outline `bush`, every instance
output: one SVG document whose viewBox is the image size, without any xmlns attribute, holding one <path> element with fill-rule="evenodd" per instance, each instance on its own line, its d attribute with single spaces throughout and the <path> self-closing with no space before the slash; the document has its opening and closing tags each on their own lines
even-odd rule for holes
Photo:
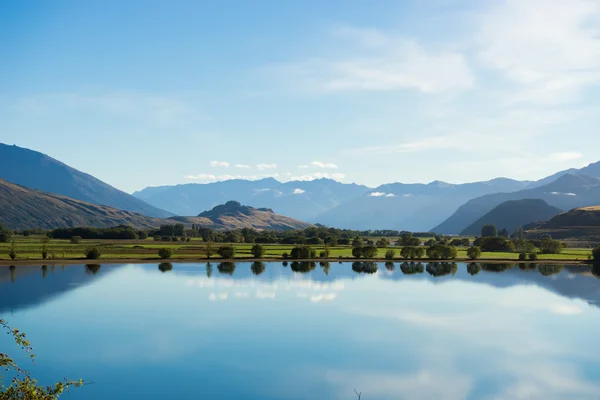
<svg viewBox="0 0 600 400">
<path fill-rule="evenodd" d="M 475 246 L 480 246 L 482 251 L 489 252 L 511 252 L 515 250 L 515 246 L 512 242 L 505 238 L 499 237 L 483 237 L 478 239 L 474 242 Z"/>
<path fill-rule="evenodd" d="M 352 252 L 353 257 L 356 258 L 360 258 L 362 255 L 362 246 L 360 247 L 353 247 Z"/>
<path fill-rule="evenodd" d="M 467 255 L 469 259 L 474 260 L 478 259 L 481 255 L 481 250 L 479 247 L 475 246 L 471 247 L 467 250 Z"/>
<path fill-rule="evenodd" d="M 373 245 L 369 245 L 362 248 L 362 256 L 365 258 L 373 258 L 377 256 L 377 247 Z"/>
<path fill-rule="evenodd" d="M 172 257 L 172 250 L 168 248 L 162 248 L 158 250 L 158 256 L 162 259 L 168 259 Z"/>
<path fill-rule="evenodd" d="M 47 259 L 48 255 L 48 251 L 46 245 L 44 245 L 41 252 L 41 255 L 44 260 Z"/>
<path fill-rule="evenodd" d="M 390 260 L 394 259 L 396 252 L 395 254 L 395 250 L 389 249 L 391 250 L 387 250 L 385 254 L 385 259 Z"/>
<path fill-rule="evenodd" d="M 528 258 L 529 258 L 530 261 L 536 261 L 538 258 L 537 253 L 533 252 L 534 253 L 530 253 Z"/>
<path fill-rule="evenodd" d="M 78 244 L 80 243 L 82 239 L 81 236 L 72 236 L 70 239 L 70 243 L 73 244 Z"/>
<path fill-rule="evenodd" d="M 543 239 L 540 244 L 540 249 L 541 253 L 546 254 L 557 254 L 561 253 L 563 248 L 563 244 L 560 242 L 556 240 L 548 239 Z"/>
<path fill-rule="evenodd" d="M 522 261 L 526 261 L 527 259 L 527 254 L 528 253 L 523 252 L 519 253 L 519 260 Z"/>
<path fill-rule="evenodd" d="M 316 258 L 316 251 L 309 246 L 295 246 L 291 251 L 291 255 L 290 253 L 291 258 L 296 259 L 309 259 Z"/>
<path fill-rule="evenodd" d="M 289 258 L 289 254 L 287 252 L 283 252 L 282 254 L 282 258 L 284 259 L 288 259 Z"/>
<path fill-rule="evenodd" d="M 178 240 L 179 239 L 175 236 L 171 236 L 173 237 L 170 237 L 170 240 L 173 242 L 177 242 Z"/>
<path fill-rule="evenodd" d="M 171 237 L 169 236 L 161 236 L 160 240 L 164 242 L 168 242 L 166 241 L 170 242 L 171 241 Z"/>
<path fill-rule="evenodd" d="M 229 245 L 223 245 L 225 246 L 220 246 L 217 251 L 217 253 L 221 258 L 230 259 L 234 258 L 235 254 L 235 249 L 233 246 Z"/>
<path fill-rule="evenodd" d="M 256 244 L 252 246 L 251 250 L 251 254 L 252 254 L 254 258 L 262 258 L 265 252 L 264 247 L 259 244 Z"/>
<path fill-rule="evenodd" d="M 428 248 L 426 252 L 429 259 L 446 260 L 451 260 L 455 259 L 457 255 L 457 251 L 455 247 L 444 245 L 437 244 Z"/>
<path fill-rule="evenodd" d="M 98 259 L 101 257 L 101 253 L 97 247 L 91 247 L 84 250 L 85 258 L 87 259 Z"/>
<path fill-rule="evenodd" d="M 592 257 L 595 262 L 600 262 L 600 246 L 599 244 L 592 252 Z"/>
</svg>

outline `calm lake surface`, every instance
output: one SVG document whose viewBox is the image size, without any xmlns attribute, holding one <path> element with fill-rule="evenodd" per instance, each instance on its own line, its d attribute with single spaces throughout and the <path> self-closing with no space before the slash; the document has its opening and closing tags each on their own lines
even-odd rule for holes
<svg viewBox="0 0 600 400">
<path fill-rule="evenodd" d="M 67 377 L 94 383 L 76 390 L 63 398 L 100 399 L 356 399 L 354 388 L 362 393 L 362 400 L 399 399 L 600 399 L 600 281 L 587 266 L 548 266 L 527 270 L 514 266 L 475 265 L 377 264 L 332 263 L 328 266 L 304 264 L 258 263 L 212 264 L 90 265 L 0 268 L 0 317 L 27 333 L 38 356 L 36 366 L 29 365 L 24 356 L 17 359 L 45 384 Z M 0 352 L 19 354 L 7 335 L 0 335 Z"/>
</svg>

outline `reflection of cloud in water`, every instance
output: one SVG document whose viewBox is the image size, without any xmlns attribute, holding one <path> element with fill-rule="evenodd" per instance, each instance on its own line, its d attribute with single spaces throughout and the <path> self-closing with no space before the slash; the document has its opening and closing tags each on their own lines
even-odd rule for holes
<svg viewBox="0 0 600 400">
<path fill-rule="evenodd" d="M 228 293 L 221 293 L 217 294 L 213 292 L 214 293 L 210 293 L 209 298 L 210 301 L 218 301 L 216 300 L 222 301 L 227 300 L 228 296 Z"/>
<path fill-rule="evenodd" d="M 337 294 L 333 293 L 323 293 L 325 294 L 320 294 L 314 295 L 310 297 L 310 301 L 313 302 L 329 301 L 334 300 L 337 296 Z"/>
<path fill-rule="evenodd" d="M 260 290 L 258 290 L 256 294 L 256 298 L 261 299 L 275 299 L 276 295 L 276 293 L 274 292 L 264 292 Z"/>
</svg>

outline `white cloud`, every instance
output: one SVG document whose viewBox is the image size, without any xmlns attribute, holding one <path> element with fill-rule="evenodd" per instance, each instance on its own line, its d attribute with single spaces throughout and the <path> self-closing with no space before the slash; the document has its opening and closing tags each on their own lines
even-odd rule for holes
<svg viewBox="0 0 600 400">
<path fill-rule="evenodd" d="M 305 190 L 297 188 L 291 193 L 296 195 L 305 193 Z"/>
<path fill-rule="evenodd" d="M 387 197 L 396 197 L 396 195 L 392 193 L 390 193 L 385 196 Z"/>
<path fill-rule="evenodd" d="M 262 163 L 264 164 L 259 164 L 256 166 L 257 168 L 258 169 L 262 171 L 262 170 L 275 169 L 277 168 L 277 165 L 273 163 L 269 164 L 266 164 Z"/>
<path fill-rule="evenodd" d="M 583 154 L 582 154 L 578 152 L 560 152 L 558 153 L 553 153 L 549 156 L 549 160 L 553 162 L 564 162 L 576 160 L 583 158 Z"/>
<path fill-rule="evenodd" d="M 573 305 L 565 304 L 560 304 L 554 306 L 550 308 L 550 312 L 560 315 L 575 315 L 580 314 L 584 311 L 583 310 L 577 306 Z"/>
<path fill-rule="evenodd" d="M 573 196 L 577 196 L 577 194 L 573 193 L 569 193 L 555 192 L 551 192 L 552 195 L 558 195 Z"/>
<path fill-rule="evenodd" d="M 325 163 L 318 161 L 312 161 L 310 164 L 311 166 L 319 168 L 332 169 L 336 169 L 339 167 L 335 164 L 331 163 Z"/>
<path fill-rule="evenodd" d="M 279 176 L 277 173 L 258 175 L 236 175 L 228 174 L 218 175 L 202 173 L 197 175 L 188 175 L 185 177 L 187 180 L 191 180 L 207 182 L 222 181 L 237 179 L 242 180 L 258 180 L 266 178 L 276 178 Z"/>
<path fill-rule="evenodd" d="M 247 169 L 252 168 L 248 165 L 242 164 L 235 164 L 234 167 L 236 168 L 243 169 Z"/>
<path fill-rule="evenodd" d="M 227 162 L 221 161 L 210 161 L 210 166 L 213 167 L 228 167 L 231 165 Z"/>
<path fill-rule="evenodd" d="M 581 0 L 509 0 L 501 2 L 493 2 L 494 6 L 481 17 L 481 32 L 476 36 L 480 38 L 481 51 L 478 56 L 485 66 L 499 71 L 518 86 L 518 90 L 513 100 L 547 104 L 554 104 L 577 100 L 585 86 L 600 84 L 600 38 L 597 27 L 600 23 L 600 5 L 597 1 Z"/>
<path fill-rule="evenodd" d="M 384 192 L 372 192 L 368 195 L 371 197 L 382 197 L 386 196 L 386 193 Z"/>
</svg>

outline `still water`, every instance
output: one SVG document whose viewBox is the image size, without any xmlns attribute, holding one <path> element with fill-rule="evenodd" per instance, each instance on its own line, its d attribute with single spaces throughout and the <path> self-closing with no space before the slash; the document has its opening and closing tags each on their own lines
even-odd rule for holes
<svg viewBox="0 0 600 400">
<path fill-rule="evenodd" d="M 28 364 L 25 357 L 17 357 L 44 384 L 67 377 L 93 383 L 75 390 L 64 398 L 99 399 L 357 399 L 354 389 L 362 393 L 361 400 L 400 399 L 600 399 L 600 281 L 587 266 L 545 266 L 528 269 L 511 266 L 485 265 L 369 264 L 333 263 L 329 265 L 268 263 L 198 264 L 90 265 L 0 268 L 0 317 L 27 333 L 38 356 L 35 367 Z M 7 335 L 0 335 L 0 352 L 19 354 Z"/>
</svg>

